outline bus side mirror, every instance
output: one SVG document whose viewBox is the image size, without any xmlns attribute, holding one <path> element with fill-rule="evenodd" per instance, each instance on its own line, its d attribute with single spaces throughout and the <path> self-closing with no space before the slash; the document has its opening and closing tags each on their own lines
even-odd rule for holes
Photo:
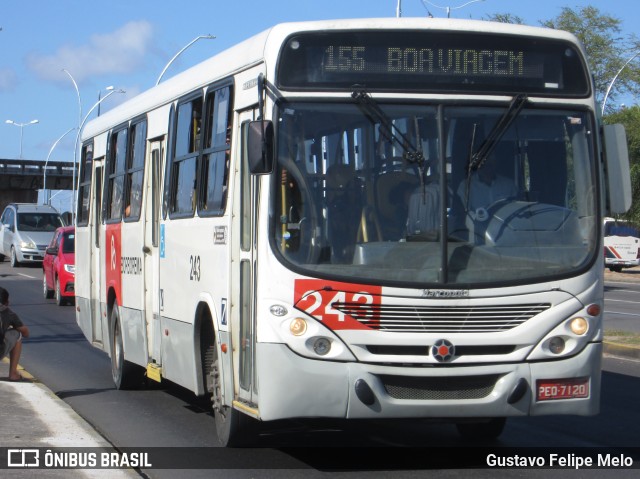
<svg viewBox="0 0 640 479">
<path fill-rule="evenodd" d="M 632 197 L 627 140 L 623 124 L 603 125 L 603 136 L 606 161 L 606 172 L 608 195 L 608 207 L 609 213 L 616 214 L 625 213 L 631 207 Z"/>
<path fill-rule="evenodd" d="M 273 125 L 271 121 L 265 121 L 259 120 L 248 123 L 247 142 L 247 152 L 249 169 L 252 174 L 270 174 L 273 168 L 274 157 L 273 146 L 274 140 Z"/>
</svg>

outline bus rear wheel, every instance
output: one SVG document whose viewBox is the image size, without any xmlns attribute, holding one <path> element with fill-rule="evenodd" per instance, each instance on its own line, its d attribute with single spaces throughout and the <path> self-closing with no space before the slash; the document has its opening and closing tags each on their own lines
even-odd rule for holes
<svg viewBox="0 0 640 479">
<path fill-rule="evenodd" d="M 118 304 L 114 304 L 111 315 L 111 355 L 112 377 L 115 385 L 118 390 L 134 389 L 138 387 L 143 380 L 142 369 L 138 366 L 130 362 L 125 360 L 121 326 Z"/>
</svg>

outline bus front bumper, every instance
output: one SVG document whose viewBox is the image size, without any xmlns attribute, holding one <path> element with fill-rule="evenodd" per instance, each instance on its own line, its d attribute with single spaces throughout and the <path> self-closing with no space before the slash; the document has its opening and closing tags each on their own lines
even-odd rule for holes
<svg viewBox="0 0 640 479">
<path fill-rule="evenodd" d="M 576 415 L 593 415 L 599 413 L 602 343 L 590 343 L 577 355 L 561 360 L 539 362 L 437 367 L 417 367 L 322 361 L 300 357 L 282 344 L 258 343 L 257 354 L 259 386 L 258 409 L 262 420 L 311 417 L 377 419 L 388 418 L 469 418 L 567 414 Z M 541 381 L 548 385 L 556 380 L 566 380 L 570 382 L 575 379 L 586 385 L 587 397 L 539 400 L 537 396 Z"/>
</svg>

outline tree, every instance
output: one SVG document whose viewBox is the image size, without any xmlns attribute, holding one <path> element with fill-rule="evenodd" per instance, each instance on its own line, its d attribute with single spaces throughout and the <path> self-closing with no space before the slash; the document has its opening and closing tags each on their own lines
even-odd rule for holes
<svg viewBox="0 0 640 479">
<path fill-rule="evenodd" d="M 588 6 L 575 10 L 565 6 L 556 18 L 541 22 L 542 25 L 551 28 L 565 30 L 575 34 L 584 45 L 594 78 L 597 99 L 602 102 L 608 87 L 616 75 L 631 56 L 640 49 L 640 43 L 635 35 L 622 35 L 621 30 L 621 19 L 603 13 L 598 9 L 592 6 Z M 609 94 L 608 104 L 612 110 L 616 93 L 627 93 L 638 94 L 640 90 L 640 68 L 637 63 L 631 62 L 620 73 Z"/>
<path fill-rule="evenodd" d="M 497 22 L 503 23 L 516 24 L 525 24 L 525 21 L 519 16 L 508 13 L 504 14 L 493 14 L 488 16 L 483 19 Z"/>
<path fill-rule="evenodd" d="M 609 86 L 619 71 L 620 73 L 613 85 L 607 99 L 607 112 L 615 111 L 615 98 L 619 95 L 629 93 L 635 95 L 640 94 L 640 55 L 622 69 L 623 65 L 636 53 L 640 51 L 640 42 L 634 34 L 622 34 L 621 23 L 620 19 L 604 13 L 592 6 L 586 6 L 575 10 L 568 7 L 563 7 L 560 14 L 552 19 L 540 21 L 541 25 L 549 28 L 565 30 L 574 34 L 582 43 L 586 51 L 588 61 L 594 77 L 596 98 L 601 104 Z M 509 14 L 495 14 L 488 17 L 489 20 L 507 23 L 523 23 L 522 18 Z"/>
<path fill-rule="evenodd" d="M 630 210 L 622 217 L 640 226 L 640 106 L 635 106 L 630 108 L 623 108 L 615 112 L 604 117 L 604 121 L 609 124 L 621 123 L 625 126 L 629 153 L 630 165 L 630 173 L 633 203 Z"/>
</svg>

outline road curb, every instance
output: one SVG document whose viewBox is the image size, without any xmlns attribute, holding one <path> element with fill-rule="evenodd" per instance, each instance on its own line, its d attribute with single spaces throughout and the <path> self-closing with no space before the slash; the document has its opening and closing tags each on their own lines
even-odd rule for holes
<svg viewBox="0 0 640 479">
<path fill-rule="evenodd" d="M 640 348 L 634 346 L 604 341 L 604 353 L 613 356 L 622 357 L 632 359 L 640 360 Z"/>
</svg>

